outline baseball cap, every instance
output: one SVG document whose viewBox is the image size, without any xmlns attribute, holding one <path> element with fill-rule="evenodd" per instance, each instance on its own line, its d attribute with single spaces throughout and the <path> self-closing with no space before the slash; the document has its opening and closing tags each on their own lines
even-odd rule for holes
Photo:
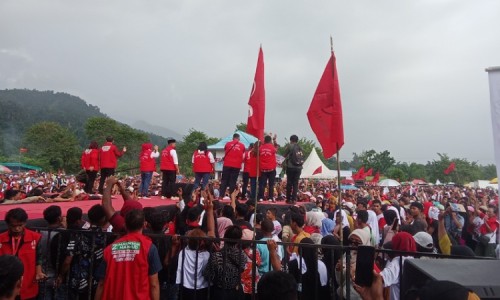
<svg viewBox="0 0 500 300">
<path fill-rule="evenodd" d="M 125 217 L 127 213 L 135 209 L 143 210 L 143 206 L 140 202 L 133 200 L 126 200 L 128 201 L 124 201 L 124 203 L 120 211 L 120 214 L 124 217 Z"/>
<path fill-rule="evenodd" d="M 417 232 L 413 237 L 416 243 L 422 247 L 426 249 L 433 249 L 434 245 L 433 240 L 431 235 L 425 232 Z"/>
</svg>

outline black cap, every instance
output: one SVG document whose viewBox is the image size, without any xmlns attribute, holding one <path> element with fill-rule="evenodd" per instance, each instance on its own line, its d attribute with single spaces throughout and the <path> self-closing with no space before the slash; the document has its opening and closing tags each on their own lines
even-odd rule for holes
<svg viewBox="0 0 500 300">
<path fill-rule="evenodd" d="M 174 138 L 170 137 L 168 138 L 167 139 L 167 143 L 169 144 L 177 142 L 176 141 Z"/>
</svg>

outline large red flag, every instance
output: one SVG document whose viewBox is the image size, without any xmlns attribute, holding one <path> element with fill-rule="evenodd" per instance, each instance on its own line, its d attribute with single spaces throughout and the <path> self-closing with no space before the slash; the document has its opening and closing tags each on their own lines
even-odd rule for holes
<svg viewBox="0 0 500 300">
<path fill-rule="evenodd" d="M 333 51 L 319 83 L 307 113 L 310 125 L 323 149 L 323 154 L 325 158 L 330 158 L 343 146 L 344 142 L 343 122 L 341 101 L 339 85 L 336 67 L 336 60 Z"/>
<path fill-rule="evenodd" d="M 253 85 L 250 97 L 248 103 L 249 107 L 248 114 L 247 127 L 246 132 L 256 137 L 260 140 L 264 140 L 264 131 L 265 109 L 265 98 L 264 75 L 264 67 L 263 52 L 261 47 L 259 53 L 256 71 Z"/>
<path fill-rule="evenodd" d="M 355 180 L 359 180 L 365 178 L 363 177 L 365 172 L 364 170 L 364 166 L 363 166 L 351 177 Z"/>
<path fill-rule="evenodd" d="M 376 172 L 376 173 L 371 182 L 378 183 L 380 178 L 380 172 Z"/>
<path fill-rule="evenodd" d="M 453 162 L 451 162 L 447 169 L 444 170 L 444 174 L 448 175 L 449 174 L 455 170 L 455 163 Z"/>
<path fill-rule="evenodd" d="M 367 176 L 372 176 L 373 172 L 373 169 L 371 168 L 365 173 L 364 174 L 365 179 Z"/>
</svg>

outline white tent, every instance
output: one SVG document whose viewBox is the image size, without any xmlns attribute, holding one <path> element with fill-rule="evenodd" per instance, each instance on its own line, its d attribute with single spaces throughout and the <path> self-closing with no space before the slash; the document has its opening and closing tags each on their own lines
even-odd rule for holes
<svg viewBox="0 0 500 300">
<path fill-rule="evenodd" d="M 303 168 L 301 174 L 301 178 L 311 178 L 326 179 L 337 178 L 337 171 L 328 169 L 324 163 L 322 162 L 317 153 L 315 148 L 313 148 L 310 154 L 303 164 Z M 341 177 L 348 177 L 352 176 L 352 171 L 341 171 Z"/>
</svg>

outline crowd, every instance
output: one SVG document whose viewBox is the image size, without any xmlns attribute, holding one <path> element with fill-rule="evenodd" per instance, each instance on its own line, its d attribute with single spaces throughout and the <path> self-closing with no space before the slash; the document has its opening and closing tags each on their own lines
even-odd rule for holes
<svg viewBox="0 0 500 300">
<path fill-rule="evenodd" d="M 497 191 L 448 186 L 361 187 L 357 190 L 339 191 L 332 182 L 312 182 L 299 180 L 302 160 L 297 137 L 293 135 L 285 156 L 287 180 L 275 183 L 275 154 L 277 145 L 269 135 L 262 145 L 258 143 L 245 150 L 236 134 L 227 146 L 221 183 L 208 184 L 214 160 L 203 144 L 193 153 L 192 159 L 196 176 L 193 184 L 175 185 L 175 177 L 179 172 L 174 140 L 159 154 L 158 148 L 150 144 L 143 146 L 140 177 L 116 178 L 110 169 L 107 176 L 101 174 L 98 192 L 102 202 L 90 208 L 85 219 L 81 208 L 73 207 L 64 213 L 58 205 L 48 206 L 44 212 L 47 228 L 27 229 L 28 214 L 21 208 L 11 209 L 4 218 L 8 230 L 0 234 L 0 258 L 14 271 L 0 274 L 0 298 L 13 299 L 19 292 L 21 299 L 208 299 L 251 299 L 254 292 L 260 299 L 316 299 L 345 297 L 349 291 L 351 299 L 400 299 L 401 260 L 420 259 L 427 253 L 467 256 L 498 257 L 498 195 Z M 358 246 L 368 246 L 396 251 L 386 255 L 377 254 L 373 267 L 374 281 L 371 288 L 360 286 L 355 282 Z M 40 177 L 28 174 L 22 177 L 35 191 L 42 180 L 42 194 L 58 191 L 55 199 L 67 199 L 58 194 L 68 188 L 76 198 L 77 180 L 46 174 Z M 152 192 L 170 198 L 178 195 L 179 201 L 174 211 L 163 211 L 157 208 L 143 208 L 137 197 L 149 197 Z M 17 178 L 3 177 L 5 201 L 11 200 L 10 190 L 19 193 L 26 186 Z M 275 206 L 261 207 L 254 199 L 283 200 L 290 204 L 279 209 Z M 153 176 L 151 160 L 169 155 L 161 168 L 162 178 Z M 463 287 L 455 287 L 453 299 L 473 299 L 477 296 Z M 125 201 L 118 212 L 111 206 L 113 193 L 120 193 Z M 238 175 L 242 164 L 250 165 L 239 182 Z M 350 260 L 341 249 L 341 245 L 350 247 Z M 440 289 L 423 288 L 422 293 L 434 293 Z M 258 156 L 261 163 L 257 173 L 255 163 Z M 109 149 L 118 157 L 117 151 L 108 143 Z M 85 195 L 94 196 L 93 190 L 89 190 Z M 228 195 L 229 203 L 221 201 Z M 96 172 L 96 166 L 86 171 Z"/>
</svg>

